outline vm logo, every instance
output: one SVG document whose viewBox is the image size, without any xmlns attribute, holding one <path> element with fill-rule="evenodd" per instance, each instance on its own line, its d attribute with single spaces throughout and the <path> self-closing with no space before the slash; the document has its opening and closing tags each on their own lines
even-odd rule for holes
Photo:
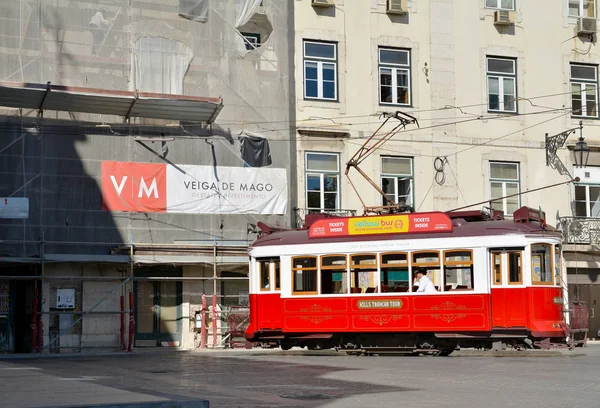
<svg viewBox="0 0 600 408">
<path fill-rule="evenodd" d="M 158 164 L 104 161 L 102 165 L 102 185 L 103 209 L 111 211 L 140 212 L 166 212 L 166 165 Z"/>
</svg>

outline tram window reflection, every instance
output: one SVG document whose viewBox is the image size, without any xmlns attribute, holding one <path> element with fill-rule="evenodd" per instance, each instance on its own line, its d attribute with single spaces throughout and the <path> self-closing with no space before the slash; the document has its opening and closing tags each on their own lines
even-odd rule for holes
<svg viewBox="0 0 600 408">
<path fill-rule="evenodd" d="M 347 255 L 326 255 L 321 257 L 321 294 L 343 294 L 348 293 L 348 282 L 347 278 L 348 274 L 347 267 Z"/>
<path fill-rule="evenodd" d="M 444 290 L 457 289 L 465 290 L 470 290 L 474 288 L 473 275 L 473 271 L 472 250 L 453 250 L 453 251 L 444 251 Z"/>
<path fill-rule="evenodd" d="M 522 275 L 522 259 L 521 252 L 508 252 L 508 268 L 509 284 L 523 284 Z"/>
<path fill-rule="evenodd" d="M 276 290 L 280 290 L 281 286 L 281 276 L 280 260 L 278 259 L 273 261 L 274 265 L 275 273 L 275 288 Z"/>
<path fill-rule="evenodd" d="M 412 253 L 412 263 L 413 275 L 416 269 L 423 270 L 426 275 L 430 278 L 435 286 L 439 290 L 441 282 L 440 256 L 439 252 L 435 251 L 428 251 L 424 252 L 416 252 Z"/>
<path fill-rule="evenodd" d="M 555 245 L 555 255 L 554 262 L 555 276 L 559 279 L 561 275 L 562 262 L 561 253 L 561 246 L 559 245 Z"/>
<path fill-rule="evenodd" d="M 552 247 L 550 244 L 532 244 L 531 247 L 531 276 L 533 284 L 544 285 L 553 284 L 552 265 L 551 257 Z"/>
<path fill-rule="evenodd" d="M 383 292 L 408 291 L 409 285 L 408 253 L 390 253 L 381 255 L 381 274 L 380 279 L 382 291 Z"/>
<path fill-rule="evenodd" d="M 262 291 L 266 291 L 270 290 L 270 261 L 268 260 L 260 260 L 259 262 L 260 278 L 260 290 Z"/>
<path fill-rule="evenodd" d="M 317 294 L 317 261 L 316 257 L 297 257 L 292 259 L 292 267 L 293 293 L 301 295 L 308 294 Z"/>
<path fill-rule="evenodd" d="M 497 252 L 493 252 L 492 255 L 493 278 L 493 284 L 496 285 L 501 285 L 502 283 L 502 253 Z"/>
<path fill-rule="evenodd" d="M 360 254 L 351 256 L 351 280 L 351 293 L 367 293 L 367 288 L 375 288 L 377 284 L 376 276 L 377 270 L 377 258 L 376 254 Z M 368 293 L 372 293 L 371 289 Z"/>
</svg>

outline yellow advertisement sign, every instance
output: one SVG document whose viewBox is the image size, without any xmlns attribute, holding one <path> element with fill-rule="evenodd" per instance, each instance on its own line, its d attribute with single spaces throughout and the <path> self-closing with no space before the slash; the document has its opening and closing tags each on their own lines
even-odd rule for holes
<svg viewBox="0 0 600 408">
<path fill-rule="evenodd" d="M 409 220 L 407 215 L 399 215 L 397 216 L 388 216 L 362 217 L 350 218 L 348 228 L 349 235 L 379 234 L 386 233 L 397 233 L 408 232 L 409 228 Z"/>
</svg>

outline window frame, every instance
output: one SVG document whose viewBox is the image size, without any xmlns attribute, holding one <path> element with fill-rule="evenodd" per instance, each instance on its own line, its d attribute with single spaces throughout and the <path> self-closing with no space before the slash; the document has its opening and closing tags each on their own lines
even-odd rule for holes
<svg viewBox="0 0 600 408">
<path fill-rule="evenodd" d="M 291 258 L 291 291 L 292 295 L 298 296 L 307 295 L 318 295 L 319 289 L 319 260 L 317 256 L 298 255 Z M 295 291 L 295 275 L 298 270 L 303 271 L 315 271 L 315 285 L 316 287 L 314 291 Z M 294 261 L 297 259 L 315 259 L 315 267 L 299 268 L 294 267 Z"/>
<path fill-rule="evenodd" d="M 595 218 L 599 218 L 592 215 L 592 203 L 590 193 L 590 187 L 600 188 L 600 184 L 578 183 L 574 185 L 574 191 L 573 200 L 575 204 L 575 217 Z M 576 191 L 577 187 L 585 187 L 585 197 L 586 215 L 577 215 L 577 203 L 580 203 L 584 201 L 578 200 L 577 199 Z"/>
<path fill-rule="evenodd" d="M 403 48 L 385 47 L 380 46 L 377 51 L 378 55 L 377 61 L 378 63 L 378 93 L 379 105 L 394 106 L 401 106 L 408 107 L 412 106 L 412 79 L 411 70 L 412 62 L 410 49 Z M 408 78 L 407 83 L 408 103 L 388 102 L 384 102 L 382 99 L 382 90 L 381 75 L 382 69 L 389 69 L 393 71 L 391 75 L 392 81 L 391 87 L 392 89 L 392 100 L 396 101 L 398 97 L 397 93 L 398 89 L 397 77 L 399 72 L 406 72 Z M 382 62 L 381 59 L 381 51 L 405 52 L 407 56 L 407 64 L 398 64 Z"/>
<path fill-rule="evenodd" d="M 305 182 L 305 201 L 307 210 L 316 210 L 321 211 L 329 209 L 325 207 L 325 175 L 335 175 L 337 179 L 336 198 L 336 202 L 333 210 L 340 208 L 341 198 L 340 177 L 341 179 L 340 170 L 340 153 L 330 153 L 305 151 L 305 164 L 304 168 Z M 308 170 L 308 156 L 313 155 L 336 156 L 336 171 L 322 170 Z M 318 208 L 310 207 L 308 196 L 309 191 L 308 186 L 308 176 L 319 176 L 320 184 L 320 207 Z"/>
<path fill-rule="evenodd" d="M 379 286 L 379 255 L 375 252 L 367 252 L 363 253 L 353 253 L 349 255 L 348 263 L 349 277 L 350 280 L 349 285 L 349 291 L 351 295 L 361 295 L 368 294 L 365 287 L 365 292 L 359 291 L 361 292 L 353 292 L 353 288 L 360 288 L 360 279 L 357 275 L 356 279 L 358 282 L 358 286 L 354 286 L 355 282 L 352 275 L 354 273 L 367 272 L 373 274 L 373 280 L 376 290 Z M 353 259 L 357 257 L 364 257 L 366 256 L 372 257 L 375 261 L 374 265 L 370 264 L 363 266 L 357 265 L 359 266 L 353 266 Z"/>
<path fill-rule="evenodd" d="M 261 35 L 258 33 L 244 32 L 240 32 L 244 40 L 244 43 L 246 50 L 251 51 L 257 49 L 262 45 L 261 40 Z M 250 40 L 253 39 L 254 41 Z"/>
<path fill-rule="evenodd" d="M 303 42 L 303 65 L 303 77 L 304 81 L 303 86 L 303 96 L 305 100 L 327 101 L 332 102 L 339 102 L 339 92 L 338 63 L 338 42 L 304 39 Z M 323 97 L 323 68 L 324 64 L 332 64 L 334 67 L 334 97 L 332 98 Z M 306 44 L 332 45 L 334 48 L 334 58 L 307 56 L 306 53 Z M 307 80 L 306 76 L 307 62 L 317 64 L 317 97 L 307 95 Z"/>
<path fill-rule="evenodd" d="M 410 181 L 410 204 L 405 204 L 414 207 L 414 195 L 415 197 L 414 188 L 414 157 L 406 156 L 401 156 L 381 155 L 380 158 L 380 186 L 383 191 L 383 179 L 386 178 L 390 179 L 394 178 L 394 187 L 395 191 L 394 196 L 394 203 L 397 204 L 398 203 L 399 193 L 398 184 L 400 178 L 408 178 Z M 410 160 L 410 167 L 411 175 L 388 173 L 384 172 L 383 165 L 383 159 L 406 159 Z M 387 205 L 387 201 L 382 197 L 383 205 Z"/>
<path fill-rule="evenodd" d="M 563 263 L 562 246 L 559 244 L 555 244 L 553 245 L 554 249 L 553 266 L 553 270 L 555 282 L 558 277 L 562 282 L 562 269 Z"/>
<path fill-rule="evenodd" d="M 389 278 L 387 269 L 392 268 L 399 268 L 406 269 L 408 274 L 408 282 L 407 288 L 409 292 L 412 287 L 411 271 L 410 264 L 410 253 L 402 251 L 391 251 L 389 252 L 384 252 L 379 254 L 379 270 L 380 276 L 379 281 L 381 286 L 384 286 L 384 277 L 387 277 L 388 281 L 388 288 L 389 286 Z M 400 263 L 384 263 L 384 257 L 391 255 L 403 255 L 406 259 L 404 264 Z M 384 292 L 382 288 L 380 292 Z M 384 269 L 386 270 L 384 275 Z"/>
<path fill-rule="evenodd" d="M 523 274 L 523 252 L 525 251 L 519 250 L 514 250 L 510 251 L 506 251 L 507 265 L 507 285 L 524 285 Z M 509 257 L 511 253 L 515 253 L 519 255 L 520 260 L 519 265 L 519 281 L 511 281 L 510 266 L 511 265 Z"/>
<path fill-rule="evenodd" d="M 517 184 L 517 193 L 521 193 L 520 176 L 520 162 L 496 161 L 489 160 L 489 175 L 490 197 L 490 203 L 493 207 L 493 202 L 497 202 L 500 200 L 492 198 L 492 183 L 502 183 L 502 197 L 506 197 L 507 184 Z M 492 177 L 492 164 L 512 164 L 516 165 L 517 169 L 517 179 L 496 178 Z M 508 207 L 508 203 L 506 198 L 502 198 L 502 208 L 506 216 L 512 216 L 513 212 L 507 212 Z M 521 207 L 521 199 L 520 194 L 517 197 L 517 209 Z"/>
<path fill-rule="evenodd" d="M 502 10 L 515 11 L 516 9 L 516 7 L 515 0 L 511 0 L 512 4 L 512 8 L 505 8 L 501 7 L 502 1 L 503 0 L 493 0 L 496 1 L 497 6 L 493 7 L 492 6 L 488 6 L 487 3 L 488 0 L 485 0 L 484 3 L 484 8 L 489 9 L 498 10 Z"/>
<path fill-rule="evenodd" d="M 570 74 L 569 81 L 571 97 L 571 107 L 572 117 L 583 118 L 599 118 L 598 108 L 599 104 L 598 99 L 599 94 L 598 91 L 598 65 L 590 64 L 570 63 L 569 67 L 570 69 Z M 572 67 L 581 67 L 592 68 L 594 69 L 595 79 L 591 80 L 583 78 L 576 78 L 572 76 Z M 596 115 L 587 115 L 587 92 L 586 85 L 592 85 L 595 89 L 595 96 L 594 94 L 595 101 Z M 580 87 L 581 103 L 581 114 L 575 114 L 573 108 L 573 99 L 575 92 L 572 87 L 576 85 Z"/>
<path fill-rule="evenodd" d="M 583 18 L 581 17 L 590 18 L 596 18 L 596 20 L 598 16 L 597 13 L 598 13 L 597 6 L 597 0 L 593 0 L 592 2 L 594 9 L 593 17 L 591 17 L 584 15 L 584 4 L 587 0 L 567 0 L 567 8 L 568 16 L 572 18 Z M 577 1 L 578 3 L 578 13 L 580 13 L 576 15 L 570 14 L 570 3 Z"/>
<path fill-rule="evenodd" d="M 418 268 L 424 268 L 428 270 L 431 269 L 435 269 L 432 267 L 437 267 L 437 272 L 438 270 L 441 275 L 443 271 L 443 264 L 442 251 L 428 250 L 420 250 L 418 251 L 410 252 L 410 274 L 414 275 L 415 271 L 415 267 Z M 432 254 L 437 252 L 438 258 L 437 262 L 416 263 L 413 256 L 421 254 Z M 430 278 L 432 282 L 438 291 L 439 293 L 441 290 L 441 288 L 439 281 L 436 286 L 436 277 L 433 273 Z M 438 279 L 443 279 L 443 277 L 439 276 Z M 414 276 L 411 276 L 412 279 Z"/>
<path fill-rule="evenodd" d="M 319 271 L 318 278 L 321 283 L 319 289 L 319 295 L 346 295 L 350 292 L 350 287 L 348 283 L 349 269 L 349 258 L 348 254 L 341 254 L 328 253 L 319 256 Z M 346 285 L 346 290 L 339 293 L 323 293 L 323 286 L 322 282 L 323 276 L 323 271 L 339 271 L 344 274 L 344 278 L 345 282 L 342 284 L 342 288 Z M 329 258 L 332 257 L 345 257 L 345 266 L 323 266 L 323 258 Z"/>
<path fill-rule="evenodd" d="M 509 113 L 518 114 L 518 101 L 517 66 L 517 59 L 515 58 L 488 55 L 486 58 L 486 72 L 487 94 L 487 111 L 492 112 Z M 504 92 L 504 79 L 512 79 L 514 82 L 514 110 L 509 110 L 504 108 L 505 101 L 504 100 L 505 93 Z M 489 64 L 490 60 L 497 60 L 510 61 L 513 65 L 513 74 L 489 70 Z M 492 78 L 498 79 L 498 109 L 492 109 L 490 106 L 490 79 Z"/>
<path fill-rule="evenodd" d="M 555 286 L 554 267 L 554 249 L 552 244 L 545 243 L 541 242 L 535 242 L 530 244 L 529 253 L 530 251 L 531 269 L 531 275 L 532 285 L 551 286 Z M 549 264 L 548 269 L 550 273 L 551 281 L 534 281 L 533 277 L 534 275 L 534 254 L 533 249 L 535 245 L 541 245 L 545 246 L 548 252 L 549 256 L 548 255 Z M 542 275 L 539 277 L 542 278 L 544 271 L 541 271 Z"/>
<path fill-rule="evenodd" d="M 475 290 L 475 279 L 473 253 L 473 249 L 466 249 L 456 248 L 442 251 L 442 276 L 443 282 L 440 286 L 441 291 L 445 291 L 445 286 L 447 286 L 446 279 L 446 267 L 454 267 L 454 269 L 458 269 L 457 267 L 468 265 L 471 271 L 471 288 L 463 288 L 459 289 L 453 288 L 450 290 L 462 290 L 471 291 Z M 470 258 L 468 261 L 464 260 L 456 261 L 446 261 L 447 254 L 456 253 L 462 253 L 467 252 L 470 254 Z M 457 286 L 463 286 L 458 284 L 457 284 Z"/>
<path fill-rule="evenodd" d="M 262 259 L 258 258 L 259 270 L 259 289 L 261 292 L 270 291 L 272 290 L 271 285 L 271 259 Z M 267 287 L 263 286 L 263 273 L 266 272 L 266 277 Z M 266 271 L 263 268 L 263 264 L 267 264 Z"/>
<path fill-rule="evenodd" d="M 492 276 L 492 286 L 499 286 L 503 285 L 503 280 L 504 282 L 503 275 L 503 257 L 504 251 L 494 251 L 490 251 L 491 255 L 491 262 L 492 268 L 491 267 Z M 496 255 L 499 259 L 500 277 L 500 282 L 497 281 L 497 272 L 495 268 L 496 265 L 495 260 Z"/>
</svg>

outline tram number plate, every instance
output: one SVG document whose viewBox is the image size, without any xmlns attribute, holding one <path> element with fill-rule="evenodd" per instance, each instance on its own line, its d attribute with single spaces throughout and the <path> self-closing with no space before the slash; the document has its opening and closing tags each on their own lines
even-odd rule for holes
<svg viewBox="0 0 600 408">
<path fill-rule="evenodd" d="M 403 304 L 402 300 L 387 300 L 369 301 L 363 300 L 365 301 L 358 301 L 356 306 L 360 309 L 372 309 L 377 308 L 375 309 L 397 308 L 402 308 Z"/>
</svg>

